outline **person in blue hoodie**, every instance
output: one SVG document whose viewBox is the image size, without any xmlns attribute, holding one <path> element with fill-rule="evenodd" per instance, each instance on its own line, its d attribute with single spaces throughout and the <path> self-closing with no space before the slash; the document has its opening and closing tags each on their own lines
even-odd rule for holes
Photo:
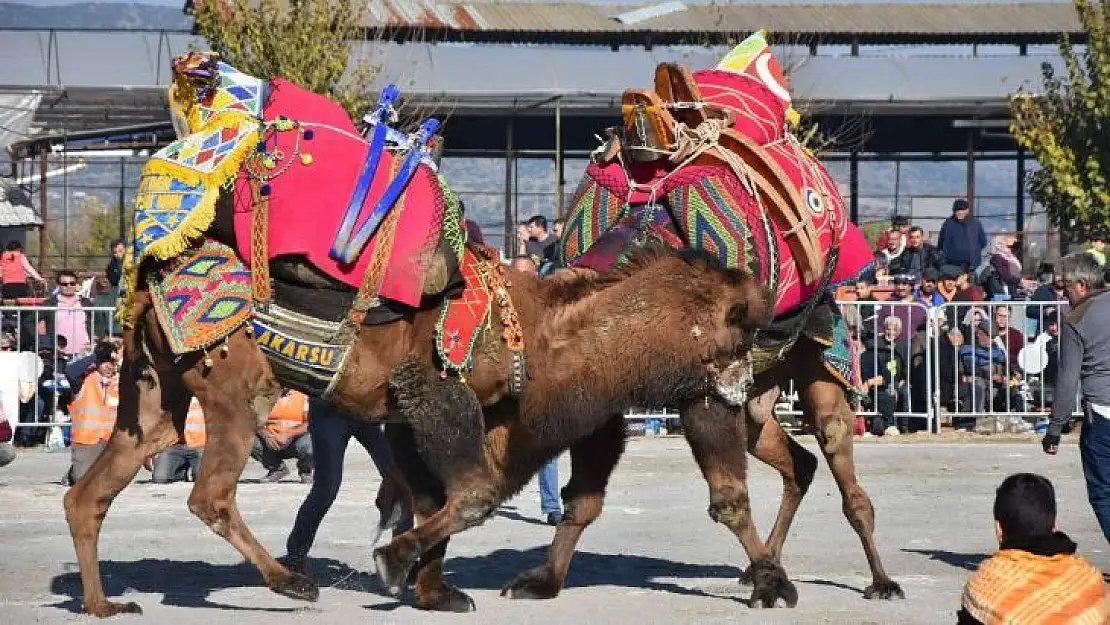
<svg viewBox="0 0 1110 625">
<path fill-rule="evenodd" d="M 985 232 L 981 224 L 971 213 L 967 200 L 961 198 L 954 201 L 952 207 L 953 215 L 945 220 L 938 235 L 938 247 L 946 263 L 963 267 L 971 272 L 981 264 L 982 252 L 988 242 Z"/>
</svg>

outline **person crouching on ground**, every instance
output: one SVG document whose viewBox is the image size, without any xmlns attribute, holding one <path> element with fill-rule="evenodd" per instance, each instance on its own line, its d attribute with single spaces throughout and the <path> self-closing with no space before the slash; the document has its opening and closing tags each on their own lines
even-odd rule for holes
<svg viewBox="0 0 1110 625">
<path fill-rule="evenodd" d="M 306 395 L 297 391 L 287 390 L 273 408 L 266 423 L 259 431 L 255 439 L 251 453 L 253 458 L 261 463 L 268 472 L 262 481 L 267 482 L 277 482 L 287 476 L 290 471 L 283 460 L 296 457 L 299 475 L 301 483 L 311 483 L 314 464 L 311 439 L 308 435 L 308 399 Z"/>
<path fill-rule="evenodd" d="M 159 484 L 164 484 L 177 481 L 196 481 L 206 439 L 204 414 L 198 401 L 195 397 L 190 402 L 184 426 L 184 441 L 179 441 L 156 456 L 152 468 L 152 482 Z"/>
<path fill-rule="evenodd" d="M 72 464 L 63 481 L 67 486 L 76 483 L 88 470 L 106 446 L 115 426 L 119 402 L 118 370 L 115 351 L 110 347 L 97 346 L 95 370 L 87 375 L 76 397 L 70 405 L 71 427 L 71 450 Z"/>
<path fill-rule="evenodd" d="M 1007 477 L 997 489 L 994 505 L 995 533 L 999 543 L 999 551 L 983 563 L 965 586 L 958 618 L 959 624 L 990 623 L 1043 623 L 1102 624 L 1110 620 L 1110 611 L 1107 607 L 1107 589 L 1101 572 L 1076 553 L 1076 543 L 1059 530 L 1056 520 L 1056 504 L 1054 488 L 1048 479 L 1031 473 L 1018 473 Z"/>
</svg>

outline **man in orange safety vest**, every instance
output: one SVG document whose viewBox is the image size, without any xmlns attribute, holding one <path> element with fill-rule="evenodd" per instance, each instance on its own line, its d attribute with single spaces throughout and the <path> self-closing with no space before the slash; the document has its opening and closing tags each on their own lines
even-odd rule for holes
<svg viewBox="0 0 1110 625">
<path fill-rule="evenodd" d="M 71 484 L 76 483 L 88 470 L 106 446 L 114 430 L 119 402 L 118 369 L 116 360 L 117 352 L 110 348 L 97 347 L 95 369 L 86 377 L 78 394 L 70 405 L 71 427 L 71 466 L 66 479 Z"/>
<path fill-rule="evenodd" d="M 261 479 L 265 482 L 277 482 L 289 474 L 289 470 L 283 460 L 296 457 L 301 483 L 311 483 L 313 468 L 313 451 L 308 431 L 308 397 L 299 391 L 288 390 L 275 405 L 265 425 L 258 431 L 251 454 L 253 458 L 259 461 L 267 470 L 267 475 Z"/>
<path fill-rule="evenodd" d="M 183 439 L 157 455 L 153 463 L 152 472 L 152 482 L 162 484 L 178 481 L 196 481 L 206 440 L 204 414 L 197 399 L 193 397 L 190 403 L 184 426 Z"/>
</svg>

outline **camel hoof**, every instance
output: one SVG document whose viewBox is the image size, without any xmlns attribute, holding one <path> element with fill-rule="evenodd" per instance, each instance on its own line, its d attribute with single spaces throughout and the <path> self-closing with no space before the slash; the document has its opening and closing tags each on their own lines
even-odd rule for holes
<svg viewBox="0 0 1110 625">
<path fill-rule="evenodd" d="M 271 590 L 276 593 L 298 600 L 313 602 L 317 601 L 319 597 L 319 589 L 313 580 L 303 573 L 291 571 L 289 576 L 285 579 L 275 584 L 270 586 Z"/>
<path fill-rule="evenodd" d="M 796 587 L 788 579 L 781 565 L 767 559 L 753 562 L 748 571 L 752 578 L 754 587 L 749 603 L 750 608 L 758 608 L 794 607 L 797 603 L 798 597 Z"/>
<path fill-rule="evenodd" d="M 444 584 L 443 587 L 427 594 L 420 602 L 420 608 L 431 611 L 463 613 L 476 611 L 476 605 L 471 597 L 454 587 Z"/>
<path fill-rule="evenodd" d="M 904 599 L 905 595 L 899 584 L 891 580 L 888 580 L 880 582 L 876 582 L 869 586 L 864 591 L 864 599 L 879 599 L 883 600 Z"/>
<path fill-rule="evenodd" d="M 553 599 L 559 594 L 561 587 L 554 579 L 549 568 L 545 567 L 539 567 L 521 574 L 502 589 L 501 596 L 513 599 Z"/>
<path fill-rule="evenodd" d="M 141 615 L 143 612 L 141 606 L 134 602 L 119 603 L 104 601 L 99 603 L 86 606 L 86 611 L 89 615 L 101 618 L 105 618 L 121 614 L 126 614 Z"/>
<path fill-rule="evenodd" d="M 390 549 L 391 543 L 373 551 L 373 558 L 376 569 L 376 574 L 390 596 L 396 597 L 400 595 L 409 576 L 409 573 L 415 562 L 412 560 L 397 558 Z"/>
</svg>

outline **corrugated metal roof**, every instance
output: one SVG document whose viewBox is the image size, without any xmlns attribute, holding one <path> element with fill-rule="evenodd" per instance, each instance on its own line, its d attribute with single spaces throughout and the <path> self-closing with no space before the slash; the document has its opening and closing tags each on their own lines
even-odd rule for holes
<svg viewBox="0 0 1110 625">
<path fill-rule="evenodd" d="M 775 32 L 802 34 L 1007 34 L 1080 32 L 1081 28 L 1071 3 L 1051 2 L 1007 3 L 881 4 L 766 4 L 690 5 L 686 9 L 625 26 L 612 18 L 615 14 L 654 5 L 607 6 L 579 3 L 456 3 L 421 0 L 377 0 L 372 19 L 375 25 L 407 26 L 478 32 L 557 32 L 624 33 L 641 32 L 682 33 L 746 33 L 763 27 Z"/>
<path fill-rule="evenodd" d="M 42 221 L 32 206 L 29 197 L 16 185 L 0 178 L 0 227 L 13 227 L 42 226 Z"/>
</svg>

